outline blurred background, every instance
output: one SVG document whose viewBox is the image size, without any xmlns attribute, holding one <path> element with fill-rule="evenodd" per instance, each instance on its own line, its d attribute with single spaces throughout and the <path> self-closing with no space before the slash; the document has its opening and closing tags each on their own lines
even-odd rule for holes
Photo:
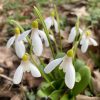
<svg viewBox="0 0 100 100">
<path fill-rule="evenodd" d="M 8 20 L 13 19 L 19 22 L 23 27 L 26 30 L 31 28 L 31 22 L 35 19 L 37 18 L 36 15 L 33 10 L 34 6 L 38 7 L 40 10 L 44 18 L 50 16 L 50 10 L 53 6 L 51 5 L 56 4 L 57 8 L 60 18 L 61 31 L 63 40 L 63 49 L 69 48 L 71 46 L 70 45 L 66 43 L 66 40 L 70 31 L 71 27 L 75 26 L 77 15 L 80 16 L 80 26 L 83 30 L 84 29 L 88 27 L 91 29 L 95 39 L 97 40 L 98 44 L 100 44 L 100 4 L 100 0 L 53 0 L 55 1 L 47 0 L 0 0 L 0 100 L 38 100 L 34 98 L 37 96 L 35 95 L 38 87 L 43 79 L 41 78 L 36 79 L 32 77 L 29 73 L 25 74 L 23 84 L 17 85 L 17 86 L 12 84 L 12 78 L 15 70 L 20 63 L 20 59 L 18 59 L 13 48 L 9 49 L 6 48 L 6 44 L 8 39 L 12 36 L 14 35 L 13 28 L 15 27 Z M 100 45 L 96 47 L 89 46 L 89 50 L 86 54 L 82 54 L 78 49 L 77 55 L 80 59 L 85 60 L 86 64 L 89 66 L 93 76 L 94 88 L 93 93 L 91 93 L 87 91 L 85 95 L 94 96 L 98 93 L 100 96 L 100 72 L 98 71 L 100 67 Z M 50 55 L 48 50 L 45 50 L 44 54 L 43 55 L 45 61 L 47 61 L 48 60 Z M 96 99 L 85 99 L 88 100 L 98 100 Z M 27 92 L 22 92 L 25 91 Z"/>
</svg>

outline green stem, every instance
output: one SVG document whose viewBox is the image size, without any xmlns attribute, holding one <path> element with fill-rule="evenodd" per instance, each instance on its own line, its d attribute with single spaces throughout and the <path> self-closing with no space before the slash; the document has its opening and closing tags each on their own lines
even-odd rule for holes
<svg viewBox="0 0 100 100">
<path fill-rule="evenodd" d="M 62 89 L 65 84 L 65 82 L 63 81 L 59 89 Z"/>
<path fill-rule="evenodd" d="M 33 56 L 32 55 L 31 53 L 31 58 L 33 63 L 34 63 L 41 73 L 42 77 L 44 77 L 45 80 L 50 84 L 53 89 L 55 89 L 55 88 L 47 77 L 45 73 L 43 71 L 37 64 L 34 60 Z"/>
<path fill-rule="evenodd" d="M 30 55 L 30 59 L 31 58 L 33 63 L 38 67 L 38 65 L 34 59 L 31 51 Z"/>
<path fill-rule="evenodd" d="M 52 54 L 52 55 L 55 59 L 55 57 L 53 49 L 49 36 L 49 32 L 47 28 L 43 18 L 39 10 L 35 7 L 34 8 L 36 13 L 40 19 L 41 22 L 44 28 L 44 30 L 46 34 L 50 47 Z"/>
<path fill-rule="evenodd" d="M 75 59 L 76 54 L 78 46 L 82 37 L 82 35 L 80 35 L 79 39 L 76 41 L 75 42 L 73 48 L 74 53 L 73 60 Z"/>
<path fill-rule="evenodd" d="M 55 38 L 54 39 L 54 45 L 55 43 L 57 54 L 58 52 L 58 48 L 57 43 Z M 51 29 L 50 32 L 53 36 L 54 37 L 55 37 L 54 34 Z"/>
<path fill-rule="evenodd" d="M 73 43 L 73 48 L 74 54 L 73 59 L 74 61 L 75 57 L 77 50 L 79 42 L 80 42 L 81 36 L 79 32 L 79 18 L 78 16 L 77 21 L 75 27 L 76 31 L 76 35 L 75 40 Z M 79 38 L 79 36 L 80 36 L 80 37 Z"/>
<path fill-rule="evenodd" d="M 44 62 L 39 58 L 40 62 L 43 66 L 45 66 Z M 52 79 L 54 79 L 53 75 L 50 73 L 49 74 Z"/>
<path fill-rule="evenodd" d="M 22 32 L 24 32 L 24 30 L 20 24 L 16 21 L 14 20 L 10 20 L 9 22 L 14 25 L 14 24 L 19 27 Z"/>
<path fill-rule="evenodd" d="M 62 52 L 62 44 L 60 31 L 60 24 L 59 15 L 58 14 L 56 5 L 55 4 L 55 9 L 56 17 L 58 25 L 59 32 L 60 44 L 60 49 Z"/>
</svg>

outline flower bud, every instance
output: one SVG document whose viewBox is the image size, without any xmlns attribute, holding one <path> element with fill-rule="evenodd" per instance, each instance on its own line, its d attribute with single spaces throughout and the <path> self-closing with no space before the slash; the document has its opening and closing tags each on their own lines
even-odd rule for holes
<svg viewBox="0 0 100 100">
<path fill-rule="evenodd" d="M 54 17 L 55 15 L 55 11 L 53 9 L 51 12 L 51 16 Z"/>
<path fill-rule="evenodd" d="M 32 27 L 34 28 L 38 28 L 38 22 L 36 20 L 32 22 Z"/>
<path fill-rule="evenodd" d="M 18 36 L 20 34 L 20 30 L 17 26 L 14 30 L 16 36 Z"/>
<path fill-rule="evenodd" d="M 22 58 L 23 61 L 27 61 L 29 57 L 27 53 L 26 52 Z"/>
<path fill-rule="evenodd" d="M 74 54 L 73 49 L 71 49 L 67 51 L 67 56 L 69 57 L 73 57 Z"/>
</svg>

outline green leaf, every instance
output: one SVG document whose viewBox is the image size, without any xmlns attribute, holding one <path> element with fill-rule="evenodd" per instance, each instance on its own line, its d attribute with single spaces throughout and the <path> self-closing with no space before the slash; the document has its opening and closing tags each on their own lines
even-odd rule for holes
<svg viewBox="0 0 100 100">
<path fill-rule="evenodd" d="M 78 82 L 82 81 L 81 80 L 81 76 L 79 72 L 76 72 L 76 77 L 75 81 Z"/>
<path fill-rule="evenodd" d="M 68 94 L 64 94 L 60 99 L 61 100 L 75 100 L 74 97 L 70 97 Z"/>
<path fill-rule="evenodd" d="M 40 73 L 41 71 L 42 77 L 44 77 L 46 81 L 50 84 L 53 89 L 55 89 L 55 87 L 50 83 L 52 83 L 48 74 L 44 73 L 44 68 L 41 64 L 39 67 L 38 66 Z"/>
<path fill-rule="evenodd" d="M 85 66 L 85 64 L 82 60 L 76 59 L 74 63 L 75 69 L 77 73 L 80 69 L 81 68 L 84 66 Z"/>
<path fill-rule="evenodd" d="M 83 91 L 89 83 L 91 78 L 91 73 L 88 67 L 87 66 L 83 66 L 85 67 L 80 68 L 79 72 L 81 76 L 81 81 L 80 82 L 75 84 L 75 86 L 72 90 L 72 94 L 75 96 Z"/>
<path fill-rule="evenodd" d="M 60 100 L 69 100 L 68 97 L 67 93 L 66 95 L 65 93 L 61 98 Z"/>
<path fill-rule="evenodd" d="M 35 94 L 32 92 L 26 92 L 26 95 L 29 100 L 35 100 Z"/>
<path fill-rule="evenodd" d="M 47 94 L 42 91 L 44 90 L 38 90 L 37 95 L 42 98 L 45 97 L 47 97 Z"/>
<path fill-rule="evenodd" d="M 56 59 L 62 57 L 64 57 L 65 53 L 63 52 L 58 52 L 55 58 Z"/>
<path fill-rule="evenodd" d="M 65 80 L 62 78 L 63 79 L 59 78 L 57 80 L 53 81 L 53 84 L 56 89 L 60 89 L 58 88 L 62 85 L 60 84 Z"/>
<path fill-rule="evenodd" d="M 52 92 L 49 96 L 50 99 L 53 100 L 59 100 L 59 98 L 61 94 L 62 90 L 56 90 Z"/>
<path fill-rule="evenodd" d="M 38 96 L 41 97 L 45 97 L 49 96 L 52 92 L 53 90 L 54 92 L 54 90 L 49 83 L 45 82 L 42 82 L 37 93 Z M 54 82 L 50 83 L 53 84 L 53 83 Z"/>
<path fill-rule="evenodd" d="M 85 90 L 85 95 L 88 96 L 93 96 L 93 95 L 89 90 Z"/>
</svg>

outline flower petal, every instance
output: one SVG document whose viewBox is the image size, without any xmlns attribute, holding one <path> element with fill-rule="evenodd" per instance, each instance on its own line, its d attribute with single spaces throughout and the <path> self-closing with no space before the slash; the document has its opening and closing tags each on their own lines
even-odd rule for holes
<svg viewBox="0 0 100 100">
<path fill-rule="evenodd" d="M 16 69 L 13 79 L 13 83 L 15 84 L 19 84 L 21 82 L 23 74 L 23 66 L 22 65 L 18 65 L 20 66 Z"/>
<path fill-rule="evenodd" d="M 49 43 L 45 32 L 40 30 L 38 30 L 38 32 L 42 40 L 44 40 L 45 46 L 48 47 L 49 47 Z"/>
<path fill-rule="evenodd" d="M 27 35 L 32 31 L 30 30 L 26 30 L 28 31 L 24 31 L 18 38 L 18 41 L 21 41 L 25 39 Z"/>
<path fill-rule="evenodd" d="M 76 30 L 74 26 L 71 30 L 71 31 L 68 38 L 68 42 L 71 43 L 74 41 L 76 34 Z"/>
<path fill-rule="evenodd" d="M 52 17 L 48 17 L 45 19 L 45 23 L 47 27 L 47 29 L 51 29 L 50 28 L 53 24 L 53 22 Z"/>
<path fill-rule="evenodd" d="M 38 31 L 34 31 L 34 34 L 33 32 L 31 36 L 32 40 L 33 50 L 36 56 L 41 56 L 41 55 L 43 51 L 43 46 L 42 41 L 38 34 Z"/>
<path fill-rule="evenodd" d="M 31 62 L 27 65 L 29 65 L 31 73 L 34 77 L 41 77 L 41 74 L 35 65 L 34 66 Z"/>
<path fill-rule="evenodd" d="M 28 64 L 29 64 L 29 61 L 21 61 L 21 63 L 23 66 L 23 72 L 30 72 L 30 68 Z"/>
<path fill-rule="evenodd" d="M 89 38 L 90 42 L 89 40 L 90 44 L 90 45 L 97 46 L 98 44 L 93 38 Z"/>
<path fill-rule="evenodd" d="M 8 41 L 6 46 L 8 47 L 6 48 L 10 48 L 13 43 L 14 43 L 15 37 L 14 35 L 13 37 L 11 37 Z"/>
<path fill-rule="evenodd" d="M 85 42 L 86 38 L 85 34 L 84 36 L 83 34 L 81 41 L 80 40 L 80 45 L 81 45 Z"/>
<path fill-rule="evenodd" d="M 66 66 L 66 71 L 65 78 L 65 82 L 68 88 L 72 89 L 74 87 L 75 81 L 75 71 L 74 67 L 72 63 L 72 60 L 70 60 L 69 63 L 70 64 Z"/>
<path fill-rule="evenodd" d="M 61 63 L 63 59 L 64 58 L 59 58 L 57 59 L 56 59 L 52 61 L 44 68 L 44 72 L 46 73 L 50 73 L 51 71 L 55 69 L 55 67 Z"/>
<path fill-rule="evenodd" d="M 59 32 L 58 25 L 57 21 L 54 19 L 54 25 L 56 33 L 58 33 Z"/>
<path fill-rule="evenodd" d="M 87 50 L 89 45 L 89 40 L 88 39 L 84 39 L 86 40 L 82 42 L 81 46 L 81 50 L 84 54 Z"/>
<path fill-rule="evenodd" d="M 23 42 L 21 41 L 17 41 L 16 39 L 15 44 L 15 49 L 16 53 L 19 58 L 22 58 L 25 53 L 25 46 Z"/>
<path fill-rule="evenodd" d="M 64 66 L 69 65 L 66 63 L 69 63 L 67 59 L 69 58 L 66 56 L 64 56 L 63 60 L 59 67 L 59 69 L 63 69 L 63 72 L 66 72 L 66 67 Z"/>
</svg>

